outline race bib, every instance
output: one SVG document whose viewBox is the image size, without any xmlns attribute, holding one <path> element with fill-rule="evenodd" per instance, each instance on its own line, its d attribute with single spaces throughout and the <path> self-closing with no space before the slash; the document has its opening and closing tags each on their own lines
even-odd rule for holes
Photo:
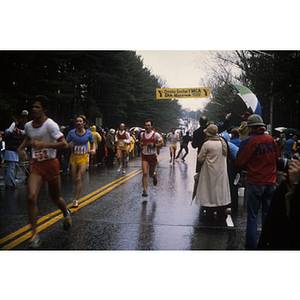
<svg viewBox="0 0 300 300">
<path fill-rule="evenodd" d="M 151 149 L 147 146 L 143 146 L 143 152 L 141 153 L 146 154 L 147 154 L 151 153 Z"/>
<path fill-rule="evenodd" d="M 74 146 L 74 154 L 83 155 L 87 152 L 85 152 L 85 147 L 83 146 Z"/>
<path fill-rule="evenodd" d="M 121 148 L 125 146 L 125 143 L 123 141 L 119 141 L 118 144 L 120 148 L 121 146 Z"/>
<path fill-rule="evenodd" d="M 49 156 L 48 151 L 47 149 L 40 149 L 38 150 L 34 150 L 33 154 L 33 158 L 37 160 L 38 161 L 42 161 L 47 160 Z"/>
</svg>

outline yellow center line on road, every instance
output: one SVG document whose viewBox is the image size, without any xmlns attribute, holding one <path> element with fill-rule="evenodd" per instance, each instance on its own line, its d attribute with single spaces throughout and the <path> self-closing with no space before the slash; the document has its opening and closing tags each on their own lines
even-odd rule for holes
<svg viewBox="0 0 300 300">
<path fill-rule="evenodd" d="M 72 212 L 76 211 L 106 194 L 119 186 L 142 172 L 142 169 L 138 169 L 118 179 L 95 191 L 91 193 L 80 199 L 78 202 L 81 203 L 79 207 L 71 210 Z M 58 221 L 62 219 L 63 215 L 59 209 L 49 214 L 38 219 L 37 224 L 39 224 L 56 215 L 59 214 L 59 215 L 53 218 L 44 224 L 37 227 L 37 231 L 39 232 L 50 226 Z M 27 232 L 27 233 L 6 245 L 1 248 L 1 250 L 9 250 L 31 237 L 31 232 Z M 0 240 L 0 245 L 4 243 L 30 229 L 32 225 L 26 225 L 26 226 L 18 230 L 13 233 L 8 235 Z M 160 161 L 168 157 L 168 154 L 158 160 Z M 72 203 L 66 206 L 69 208 L 72 208 Z"/>
</svg>

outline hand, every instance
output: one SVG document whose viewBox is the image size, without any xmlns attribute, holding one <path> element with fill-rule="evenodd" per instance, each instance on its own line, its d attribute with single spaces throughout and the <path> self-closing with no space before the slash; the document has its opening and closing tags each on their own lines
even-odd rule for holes
<svg viewBox="0 0 300 300">
<path fill-rule="evenodd" d="M 40 149 L 44 148 L 44 143 L 36 139 L 33 139 L 31 143 L 32 147 L 35 149 Z"/>
<path fill-rule="evenodd" d="M 228 119 L 231 117 L 231 113 L 227 114 L 225 118 Z"/>
<path fill-rule="evenodd" d="M 155 144 L 151 142 L 150 141 L 147 145 L 147 147 L 151 149 L 155 148 Z"/>
<path fill-rule="evenodd" d="M 28 161 L 29 159 L 28 155 L 27 155 L 25 150 L 19 150 L 18 148 L 17 152 L 19 157 L 21 161 Z"/>
<path fill-rule="evenodd" d="M 90 152 L 93 156 L 94 155 L 96 154 L 96 150 L 95 149 L 91 149 Z"/>
<path fill-rule="evenodd" d="M 289 181 L 291 184 L 296 183 L 298 183 L 300 180 L 300 162 L 297 160 L 292 160 L 289 166 L 288 173 L 289 177 Z"/>
</svg>

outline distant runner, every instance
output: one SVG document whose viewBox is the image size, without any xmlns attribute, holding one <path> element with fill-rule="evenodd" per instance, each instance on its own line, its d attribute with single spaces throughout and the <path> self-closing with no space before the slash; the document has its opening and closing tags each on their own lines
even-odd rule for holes
<svg viewBox="0 0 300 300">
<path fill-rule="evenodd" d="M 117 156 L 118 166 L 119 164 L 118 172 L 122 171 L 121 170 L 121 155 L 122 153 L 122 158 L 123 174 L 127 173 L 126 172 L 125 170 L 126 162 L 126 158 L 128 154 L 128 145 L 130 145 L 131 139 L 129 132 L 126 132 L 125 129 L 125 124 L 123 123 L 121 123 L 118 131 L 116 132 L 115 139 L 117 146 Z"/>
<path fill-rule="evenodd" d="M 179 140 L 179 136 L 176 132 L 175 134 L 175 128 L 172 128 L 172 133 L 171 131 L 168 135 L 168 138 L 170 142 L 170 164 L 173 160 L 173 164 L 175 164 L 176 151 L 177 147 L 177 143 L 180 139 Z"/>
</svg>

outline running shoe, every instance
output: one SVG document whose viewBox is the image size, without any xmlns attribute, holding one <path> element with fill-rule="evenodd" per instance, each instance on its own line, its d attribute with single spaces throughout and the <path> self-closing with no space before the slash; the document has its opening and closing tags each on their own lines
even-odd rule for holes
<svg viewBox="0 0 300 300">
<path fill-rule="evenodd" d="M 170 162 L 171 164 L 172 160 L 171 158 L 169 162 Z"/>
<path fill-rule="evenodd" d="M 119 167 L 118 170 L 119 173 L 121 171 L 121 167 Z"/>
<path fill-rule="evenodd" d="M 39 236 L 39 235 L 36 234 L 36 235 L 31 238 L 28 245 L 28 249 L 36 249 L 40 247 L 41 245 L 41 240 Z"/>
<path fill-rule="evenodd" d="M 147 197 L 148 195 L 146 191 L 144 189 L 142 195 L 143 197 Z"/>
<path fill-rule="evenodd" d="M 126 172 L 124 168 L 122 172 L 124 174 L 126 174 Z"/>
<path fill-rule="evenodd" d="M 67 230 L 65 231 L 69 230 L 72 224 L 71 216 L 71 212 L 68 208 L 67 210 L 68 212 L 68 216 L 64 217 L 63 222 L 63 226 L 64 230 Z"/>
<path fill-rule="evenodd" d="M 72 207 L 74 208 L 78 208 L 78 200 L 73 200 L 73 204 Z"/>
<path fill-rule="evenodd" d="M 153 177 L 153 185 L 156 186 L 158 181 L 157 180 L 157 175 L 156 173 Z"/>
</svg>

